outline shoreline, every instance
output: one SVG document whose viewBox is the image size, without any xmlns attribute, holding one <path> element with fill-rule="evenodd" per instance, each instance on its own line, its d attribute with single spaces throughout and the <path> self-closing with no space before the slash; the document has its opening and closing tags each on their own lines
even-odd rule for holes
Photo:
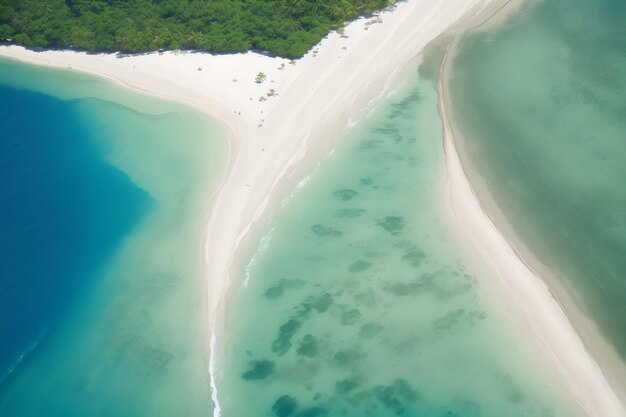
<svg viewBox="0 0 626 417">
<path fill-rule="evenodd" d="M 433 40 L 489 0 L 455 1 L 401 2 L 394 8 L 351 22 L 341 34 L 333 31 L 293 66 L 286 60 L 253 53 L 214 56 L 209 54 L 184 52 L 159 53 L 119 58 L 115 55 L 56 51 L 36 52 L 13 46 L 0 46 L 0 55 L 33 64 L 76 70 L 103 77 L 139 92 L 186 104 L 218 120 L 228 134 L 229 152 L 227 169 L 208 208 L 205 247 L 210 345 L 209 368 L 215 417 L 220 414 L 217 388 L 220 377 L 219 360 L 225 343 L 224 332 L 225 304 L 241 248 L 254 229 L 268 218 L 275 207 L 280 205 L 279 185 L 294 180 L 294 171 L 309 164 L 328 151 L 336 136 L 345 129 L 352 115 L 376 101 L 407 69 L 414 58 Z M 253 82 L 258 71 L 264 72 L 269 80 L 261 84 Z M 267 96 L 271 87 L 278 95 Z"/>
<path fill-rule="evenodd" d="M 556 373 L 568 383 L 568 387 L 587 415 L 601 417 L 617 417 L 626 415 L 626 409 L 594 357 L 590 354 L 560 302 L 554 295 L 547 283 L 532 267 L 514 243 L 503 233 L 478 197 L 465 172 L 465 167 L 458 154 L 455 136 L 450 121 L 445 94 L 447 87 L 450 55 L 453 55 L 460 37 L 455 37 L 447 47 L 441 66 L 441 71 L 438 83 L 439 109 L 443 127 L 444 143 L 446 202 L 450 218 L 456 229 L 481 257 L 483 261 L 515 301 L 546 355 L 553 363 Z M 540 268 L 540 272 L 545 273 L 545 269 Z M 496 204 L 488 198 L 489 203 Z"/>
<path fill-rule="evenodd" d="M 298 181 L 298 174 L 329 152 L 338 135 L 349 126 L 354 115 L 374 104 L 399 80 L 419 53 L 442 34 L 467 28 L 467 22 L 501 6 L 500 0 L 432 1 L 402 2 L 392 9 L 379 12 L 372 17 L 360 18 L 345 26 L 345 36 L 333 31 L 294 65 L 287 60 L 254 53 L 223 55 L 189 52 L 172 52 L 120 57 L 112 54 L 92 54 L 64 51 L 35 52 L 12 46 L 0 46 L 0 55 L 34 64 L 75 70 L 102 77 L 135 91 L 185 104 L 217 120 L 228 136 L 228 160 L 222 178 L 212 194 L 206 217 L 204 255 L 206 264 L 204 272 L 207 278 L 205 295 L 209 320 L 209 371 L 214 416 L 220 416 L 219 394 L 220 360 L 226 342 L 225 331 L 226 301 L 238 275 L 242 253 L 259 227 L 264 226 L 280 204 L 287 189 Z M 514 258 L 523 263 L 515 250 L 481 207 L 463 171 L 450 132 L 444 134 L 446 163 L 444 168 L 455 175 L 456 197 L 466 198 L 480 221 L 488 221 L 494 231 L 475 240 L 491 242 L 513 251 L 493 260 L 484 252 L 488 265 L 508 262 Z M 610 407 L 612 398 L 599 397 L 612 391 L 608 385 L 601 386 L 602 372 L 582 346 L 583 351 L 571 356 L 570 361 L 589 360 L 588 374 L 573 376 L 566 371 L 576 368 L 576 363 L 559 367 L 562 377 L 576 384 L 571 387 L 599 417 L 623 416 Z M 583 344 L 541 278 L 524 266 L 533 275 L 528 277 L 533 296 L 550 309 L 548 316 L 561 320 L 553 327 L 577 346 Z M 524 297 L 515 297 L 520 309 L 531 315 Z M 536 329 L 535 333 L 542 342 L 556 337 Z M 267 81 L 257 84 L 253 79 L 260 70 L 267 75 Z M 440 88 L 440 110 L 445 126 L 446 120 L 443 96 Z M 463 202 L 457 205 L 462 215 L 473 215 Z M 558 362 L 560 350 L 549 349 L 546 354 Z M 601 387 L 596 397 L 585 398 L 593 387 Z M 585 385 L 585 375 L 592 375 L 591 383 Z M 474 239 L 481 233 L 473 230 Z M 273 88 L 277 94 L 267 95 Z"/>
</svg>

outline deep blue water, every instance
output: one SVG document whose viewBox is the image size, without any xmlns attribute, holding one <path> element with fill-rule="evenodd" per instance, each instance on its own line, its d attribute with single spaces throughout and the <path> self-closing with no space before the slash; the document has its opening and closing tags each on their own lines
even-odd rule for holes
<svg viewBox="0 0 626 417">
<path fill-rule="evenodd" d="M 0 85 L 0 385 L 25 353 L 36 354 L 36 346 L 40 346 L 72 308 L 80 293 L 98 278 L 98 272 L 122 240 L 150 207 L 150 199 L 145 192 L 135 187 L 123 173 L 106 163 L 103 152 L 94 139 L 98 127 L 87 124 L 77 111 L 80 101 L 64 101 L 44 95 Z"/>
</svg>

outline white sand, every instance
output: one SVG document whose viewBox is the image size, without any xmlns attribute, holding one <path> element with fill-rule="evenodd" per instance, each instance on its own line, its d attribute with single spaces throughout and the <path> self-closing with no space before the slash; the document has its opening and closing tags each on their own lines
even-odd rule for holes
<svg viewBox="0 0 626 417">
<path fill-rule="evenodd" d="M 230 159 L 227 173 L 212 201 L 206 228 L 206 248 L 208 287 L 208 305 L 211 328 L 211 374 L 216 417 L 220 414 L 215 382 L 219 367 L 215 358 L 223 330 L 224 302 L 232 275 L 238 275 L 237 252 L 254 226 L 262 222 L 281 197 L 275 191 L 279 183 L 284 183 L 296 167 L 321 155 L 354 114 L 386 91 L 418 53 L 432 40 L 465 17 L 475 15 L 486 7 L 494 7 L 501 0 L 415 0 L 399 4 L 394 10 L 380 13 L 379 17 L 358 20 L 345 27 L 345 37 L 333 32 L 304 57 L 292 65 L 286 60 L 253 53 L 215 56 L 210 54 L 175 52 L 118 58 L 114 55 L 51 51 L 35 52 L 12 46 L 0 46 L 0 55 L 32 63 L 77 70 L 106 77 L 137 90 L 190 105 L 218 119 L 227 130 L 230 141 Z M 562 311 L 541 280 L 523 264 L 480 207 L 464 174 L 448 131 L 446 138 L 446 156 L 451 207 L 465 231 L 488 262 L 501 272 L 504 281 L 514 289 L 518 303 L 535 326 L 536 333 L 550 350 L 590 415 L 608 417 L 624 415 L 598 367 L 588 354 Z M 259 70 L 267 74 L 267 80 L 259 84 L 253 80 Z M 272 88 L 278 95 L 266 97 Z"/>
<path fill-rule="evenodd" d="M 439 85 L 440 105 L 440 114 L 443 122 L 446 181 L 446 198 L 451 217 L 456 224 L 456 229 L 460 231 L 480 255 L 484 264 L 488 266 L 508 291 L 512 300 L 522 312 L 533 333 L 537 337 L 542 349 L 552 361 L 556 370 L 567 383 L 581 406 L 589 416 L 600 417 L 626 417 L 626 410 L 606 379 L 604 373 L 586 349 L 582 341 L 555 297 L 546 284 L 523 260 L 514 246 L 501 232 L 483 208 L 466 176 L 455 146 L 455 140 L 446 111 L 445 103 L 446 59 L 444 59 Z"/>
</svg>

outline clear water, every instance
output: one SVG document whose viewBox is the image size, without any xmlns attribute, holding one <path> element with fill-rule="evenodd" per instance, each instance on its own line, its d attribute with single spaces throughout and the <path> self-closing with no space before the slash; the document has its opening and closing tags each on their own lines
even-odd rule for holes
<svg viewBox="0 0 626 417">
<path fill-rule="evenodd" d="M 211 193 L 222 170 L 225 148 L 220 130 L 203 116 L 187 108 L 129 92 L 107 82 L 68 71 L 46 70 L 4 60 L 0 62 L 0 171 L 0 211 L 1 287 L 0 318 L 0 416 L 205 416 L 212 412 L 208 379 L 208 349 L 202 252 L 202 229 Z"/>
<path fill-rule="evenodd" d="M 0 146 L 0 201 L 0 251 L 3 255 L 0 270 L 2 291 L 0 297 L 0 380 L 5 379 L 24 353 L 46 333 L 51 325 L 60 319 L 66 305 L 74 303 L 77 296 L 99 276 L 98 268 L 111 254 L 123 238 L 150 208 L 151 200 L 147 194 L 133 185 L 125 175 L 102 160 L 100 153 L 92 144 L 91 130 L 76 113 L 74 103 L 65 103 L 49 96 L 1 86 L 0 130 L 3 136 Z"/>
<path fill-rule="evenodd" d="M 371 115 L 341 138 L 333 155 L 324 161 L 279 213 L 245 268 L 228 306 L 227 336 L 219 395 L 223 416 L 436 416 L 491 417 L 581 415 L 575 403 L 549 369 L 530 336 L 482 268 L 471 265 L 464 248 L 448 227 L 441 180 L 443 169 L 442 136 L 434 81 L 411 75 L 401 89 L 373 111 Z"/>
<path fill-rule="evenodd" d="M 546 275 L 568 308 L 579 309 L 594 320 L 622 360 L 626 360 L 626 203 L 626 27 L 626 2 L 618 0 L 536 0 L 497 29 L 467 36 L 454 63 L 451 96 L 459 127 L 466 139 L 461 142 L 462 157 L 483 180 L 517 234 L 539 260 L 556 273 Z"/>
</svg>

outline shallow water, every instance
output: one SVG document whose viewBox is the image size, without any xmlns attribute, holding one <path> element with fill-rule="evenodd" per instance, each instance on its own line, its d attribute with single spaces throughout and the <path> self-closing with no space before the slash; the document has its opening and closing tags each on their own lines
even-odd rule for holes
<svg viewBox="0 0 626 417">
<path fill-rule="evenodd" d="M 495 297 L 494 284 L 481 268 L 470 266 L 463 247 L 448 228 L 441 178 L 443 171 L 442 142 L 434 81 L 421 80 L 413 73 L 405 85 L 340 140 L 335 151 L 294 194 L 259 241 L 259 250 L 250 256 L 228 306 L 225 355 L 219 394 L 223 416 L 467 416 L 580 416 L 576 405 L 546 365 L 545 358 L 530 346 L 534 340 L 512 314 L 505 298 Z"/>
<path fill-rule="evenodd" d="M 459 127 L 466 139 L 460 142 L 462 158 L 471 166 L 475 177 L 481 177 L 517 235 L 538 259 L 555 273 L 546 275 L 567 307 L 577 309 L 593 319 L 624 362 L 626 358 L 626 188 L 626 4 L 619 0 L 536 0 L 499 28 L 466 37 L 454 62 L 451 100 Z"/>
<path fill-rule="evenodd" d="M 2 215 L 2 284 L 1 363 L 4 378 L 0 385 L 0 416 L 205 416 L 212 412 L 208 379 L 208 353 L 202 232 L 210 195 L 220 175 L 226 151 L 221 131 L 201 114 L 187 108 L 130 92 L 106 82 L 68 71 L 39 68 L 2 60 L 0 66 L 2 105 L 2 173 L 1 192 L 3 196 Z"/>
</svg>

